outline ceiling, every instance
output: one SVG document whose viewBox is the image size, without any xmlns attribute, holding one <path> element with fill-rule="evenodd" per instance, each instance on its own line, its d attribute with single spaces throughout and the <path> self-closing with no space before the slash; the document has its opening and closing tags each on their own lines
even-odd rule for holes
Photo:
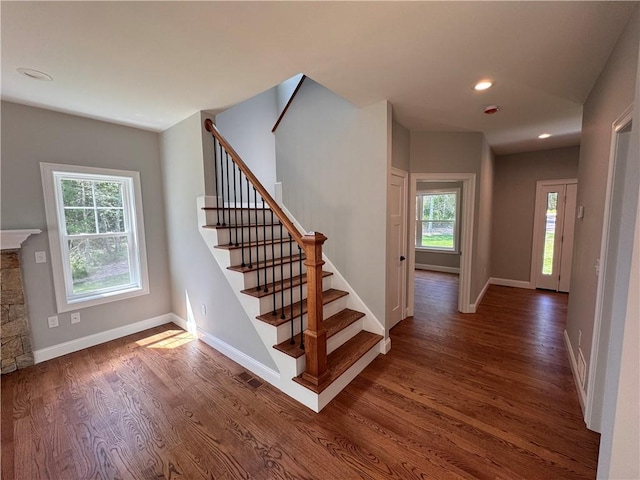
<svg viewBox="0 0 640 480">
<path fill-rule="evenodd" d="M 266 90 L 297 73 L 304 73 L 359 107 L 387 99 L 393 104 L 394 118 L 413 131 L 482 131 L 497 154 L 576 145 L 579 141 L 582 107 L 637 2 L 536 2 L 62 2 L 1 2 L 2 99 L 158 131 L 162 131 L 201 109 L 218 112 Z M 53 82 L 28 79 L 15 71 L 23 66 L 51 74 Z M 475 92 L 472 87 L 480 78 L 492 78 L 496 84 L 489 91 Z M 481 110 L 492 103 L 501 106 L 497 115 L 485 115 Z M 542 141 L 536 135 L 547 131 L 554 135 Z"/>
</svg>

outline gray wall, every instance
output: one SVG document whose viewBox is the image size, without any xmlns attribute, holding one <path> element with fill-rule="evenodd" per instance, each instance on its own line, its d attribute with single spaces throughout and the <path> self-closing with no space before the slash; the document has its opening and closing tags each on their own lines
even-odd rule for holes
<svg viewBox="0 0 640 480">
<path fill-rule="evenodd" d="M 274 134 L 270 132 L 278 116 L 277 103 L 277 86 L 268 90 L 225 111 L 216 115 L 216 126 L 267 190 L 273 197 L 276 175 L 275 142 Z M 207 193 L 211 192 L 207 187 Z"/>
<path fill-rule="evenodd" d="M 456 268 L 460 267 L 460 253 L 442 253 L 432 252 L 416 249 L 415 256 L 415 264 Z M 464 194 L 462 182 L 417 182 L 417 192 L 433 189 L 460 188 L 460 200 L 459 217 L 458 246 L 460 241 L 461 235 L 462 199 Z M 414 245 L 414 239 L 410 239 L 410 245 Z"/>
<path fill-rule="evenodd" d="M 410 169 L 412 173 L 476 173 L 476 185 L 473 242 L 470 303 L 474 303 L 490 277 L 490 266 L 491 206 L 493 175 L 493 156 L 481 132 L 410 132 Z"/>
<path fill-rule="evenodd" d="M 43 233 L 31 237 L 23 244 L 22 255 L 24 279 L 34 351 L 171 312 L 162 187 L 158 134 L 141 130 L 2 101 L 2 184 L 1 229 L 42 228 Z M 150 287 L 150 294 L 78 310 L 81 314 L 81 323 L 70 324 L 70 313 L 58 314 L 60 327 L 51 329 L 47 327 L 47 317 L 57 314 L 54 294 L 40 168 L 40 162 L 90 166 L 140 171 Z M 34 251 L 47 251 L 46 264 L 34 264 Z"/>
<path fill-rule="evenodd" d="M 203 123 L 207 115 L 203 113 L 197 113 L 162 133 L 160 139 L 162 158 L 162 170 L 164 182 L 167 232 L 170 260 L 171 286 L 171 297 L 174 313 L 186 320 L 191 312 L 199 328 L 234 347 L 267 366 L 275 369 L 275 364 L 258 335 L 200 234 L 198 229 L 196 199 L 205 193 L 203 167 L 203 151 L 210 142 L 210 134 L 203 129 Z M 206 305 L 206 316 L 201 314 L 202 304 Z"/>
<path fill-rule="evenodd" d="M 605 67 L 584 106 L 581 148 L 578 171 L 578 187 L 577 205 L 584 205 L 584 218 L 576 222 L 574 252 L 566 330 L 577 358 L 578 336 L 582 332 L 582 348 L 589 372 L 592 346 L 597 280 L 594 267 L 600 255 L 608 165 L 612 136 L 612 124 L 634 101 L 639 39 L 638 8 L 628 26 L 619 39 Z M 637 153 L 629 164 L 637 168 L 638 158 Z M 587 391 L 593 387 L 587 384 Z"/>
<path fill-rule="evenodd" d="M 392 121 L 392 166 L 409 173 L 410 167 L 410 133 L 408 129 L 396 121 Z"/>
<path fill-rule="evenodd" d="M 385 322 L 386 202 L 387 175 L 388 161 L 388 103 L 384 101 L 361 109 L 356 107 L 310 79 L 306 79 L 276 133 L 277 177 L 282 184 L 284 204 L 306 230 L 323 232 L 329 238 L 324 247 L 326 254 L 380 321 Z"/>
<path fill-rule="evenodd" d="M 580 146 L 507 155 L 496 156 L 494 186 L 492 246 L 492 276 L 497 278 L 529 282 L 530 277 L 536 185 L 536 181 L 571 178 L 577 178 Z"/>
</svg>

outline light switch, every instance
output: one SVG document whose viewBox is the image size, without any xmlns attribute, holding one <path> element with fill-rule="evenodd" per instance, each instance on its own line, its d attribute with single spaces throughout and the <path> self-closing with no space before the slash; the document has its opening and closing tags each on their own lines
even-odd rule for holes
<svg viewBox="0 0 640 480">
<path fill-rule="evenodd" d="M 47 260 L 46 253 L 45 251 L 36 251 L 35 254 L 35 262 L 38 263 L 46 263 Z"/>
</svg>

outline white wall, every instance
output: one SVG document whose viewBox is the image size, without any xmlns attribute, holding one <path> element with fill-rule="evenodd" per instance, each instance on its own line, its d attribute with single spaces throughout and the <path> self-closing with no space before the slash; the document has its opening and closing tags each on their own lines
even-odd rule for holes
<svg viewBox="0 0 640 480">
<path fill-rule="evenodd" d="M 598 467 L 598 479 L 640 479 L 640 376 L 637 369 L 640 364 L 640 288 L 640 187 L 638 162 L 640 154 L 640 129 L 637 124 L 640 117 L 640 48 L 636 74 L 635 101 L 633 115 L 634 120 L 630 144 L 628 164 L 634 166 L 636 178 L 636 184 L 631 193 L 637 199 L 630 206 L 635 205 L 636 218 L 633 239 L 631 244 L 632 252 L 629 270 L 629 280 L 627 288 L 626 314 L 611 349 L 613 357 L 607 366 L 607 393 L 603 407 L 603 420 L 604 426 L 601 437 Z M 640 9 L 636 7 L 636 13 L 628 27 L 640 32 Z"/>
<path fill-rule="evenodd" d="M 282 184 L 284 205 L 308 231 L 320 231 L 328 237 L 324 250 L 331 261 L 381 322 L 385 321 L 386 204 L 387 172 L 390 161 L 388 152 L 388 102 L 384 101 L 364 108 L 357 108 L 307 77 L 276 133 L 277 178 Z"/>
<path fill-rule="evenodd" d="M 24 243 L 21 251 L 24 283 L 34 351 L 170 313 L 171 309 L 163 201 L 163 189 L 160 171 L 159 137 L 156 133 L 2 101 L 2 168 L 1 229 L 42 229 L 43 233 L 31 237 Z M 47 317 L 57 314 L 53 285 L 43 194 L 39 162 L 46 162 L 140 171 L 150 287 L 150 294 L 87 308 L 79 308 L 82 322 L 71 325 L 70 312 L 58 314 L 60 327 L 48 329 Z M 46 251 L 49 262 L 35 265 L 34 257 L 35 251 Z"/>
<path fill-rule="evenodd" d="M 637 7 L 629 24 L 622 33 L 583 108 L 582 136 L 578 169 L 578 184 L 577 205 L 584 205 L 584 218 L 576 222 L 575 229 L 574 251 L 568 307 L 566 331 L 575 357 L 578 357 L 578 338 L 581 331 L 581 346 L 587 365 L 587 379 L 591 368 L 590 361 L 594 328 L 595 304 L 598 278 L 595 269 L 596 260 L 600 258 L 607 178 L 612 137 L 612 123 L 634 102 L 640 36 L 639 11 Z M 597 396 L 594 406 L 596 410 L 600 408 L 603 396 L 602 381 L 593 385 L 585 385 L 589 395 Z M 604 352 L 604 359 L 598 361 L 598 368 L 603 367 L 606 362 L 606 348 L 599 350 L 599 355 Z M 634 160 L 627 165 L 637 167 L 637 154 Z M 632 237 L 634 220 L 628 226 Z M 629 269 L 629 261 L 623 262 L 624 268 Z M 593 428 L 599 429 L 596 420 Z M 617 331 L 610 330 L 614 336 Z M 601 334 L 607 335 L 606 329 Z M 627 251 L 629 260 L 631 252 Z"/>
<path fill-rule="evenodd" d="M 273 197 L 276 175 L 275 142 L 274 134 L 270 132 L 278 116 L 277 103 L 277 94 L 278 88 L 274 87 L 221 113 L 217 114 L 215 122 L 217 127 L 230 144 Z M 207 189 L 207 193 L 212 195 L 214 190 Z"/>
<path fill-rule="evenodd" d="M 396 121 L 392 121 L 392 167 L 394 167 L 404 171 L 409 172 L 410 168 L 410 133 L 408 129 Z"/>
<path fill-rule="evenodd" d="M 276 117 L 279 117 L 282 112 L 291 98 L 291 97 L 297 86 L 302 78 L 303 74 L 300 73 L 288 79 L 276 86 L 276 104 L 277 106 L 276 111 Z M 270 129 L 273 128 L 273 124 Z"/>
<path fill-rule="evenodd" d="M 211 148 L 211 135 L 202 128 L 207 114 L 197 113 L 162 133 L 160 139 L 164 188 L 168 246 L 170 258 L 171 288 L 171 299 L 174 313 L 187 321 L 191 315 L 199 328 L 241 351 L 270 368 L 275 369 L 274 363 L 219 267 L 204 242 L 198 230 L 196 199 L 205 194 L 204 163 L 209 156 L 203 153 Z M 206 315 L 202 315 L 200 307 L 206 304 Z"/>
</svg>

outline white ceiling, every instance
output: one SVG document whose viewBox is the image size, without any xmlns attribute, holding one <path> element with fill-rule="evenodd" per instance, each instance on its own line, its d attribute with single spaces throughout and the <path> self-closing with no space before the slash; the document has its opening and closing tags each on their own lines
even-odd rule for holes
<svg viewBox="0 0 640 480">
<path fill-rule="evenodd" d="M 394 118 L 413 131 L 483 131 L 496 153 L 507 153 L 578 144 L 582 106 L 637 2 L 264 2 L 1 2 L 2 77 L 2 99 L 158 131 L 162 131 L 199 110 L 220 111 L 257 94 L 298 73 L 303 73 L 360 107 L 388 98 L 394 108 Z M 32 68 L 52 75 L 54 82 L 29 80 L 15 72 L 18 67 Z M 495 87 L 483 93 L 472 91 L 473 83 L 486 76 L 495 80 Z M 484 105 L 500 104 L 500 113 L 490 116 L 482 114 Z M 546 130 L 555 135 L 544 141 L 535 138 Z"/>
</svg>

